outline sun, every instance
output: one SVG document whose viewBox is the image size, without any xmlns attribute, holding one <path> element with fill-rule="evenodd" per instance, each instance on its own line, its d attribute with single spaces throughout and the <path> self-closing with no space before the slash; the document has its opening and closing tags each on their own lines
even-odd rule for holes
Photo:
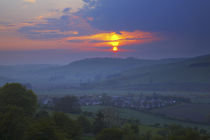
<svg viewBox="0 0 210 140">
<path fill-rule="evenodd" d="M 116 41 L 120 39 L 120 37 L 118 35 L 114 34 L 111 36 L 111 40 L 114 41 Z"/>
<path fill-rule="evenodd" d="M 113 34 L 111 37 L 110 42 L 109 43 L 114 47 L 118 47 L 120 42 L 119 41 L 120 37 L 116 34 Z"/>
<path fill-rule="evenodd" d="M 115 45 L 112 49 L 112 51 L 116 53 L 117 51 L 118 53 L 118 47 L 116 46 Z"/>
<path fill-rule="evenodd" d="M 114 34 L 111 36 L 111 41 L 113 41 L 109 43 L 113 46 L 112 51 L 116 53 L 116 51 L 117 53 L 119 49 L 118 48 L 120 42 L 119 41 L 120 37 L 118 35 Z"/>
<path fill-rule="evenodd" d="M 114 47 L 118 47 L 119 46 L 119 42 L 110 42 L 110 44 Z"/>
</svg>

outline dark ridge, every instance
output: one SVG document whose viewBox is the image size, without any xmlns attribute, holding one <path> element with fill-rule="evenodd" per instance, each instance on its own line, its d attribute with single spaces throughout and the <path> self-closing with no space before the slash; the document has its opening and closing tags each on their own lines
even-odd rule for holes
<svg viewBox="0 0 210 140">
<path fill-rule="evenodd" d="M 210 62 L 206 62 L 208 63 L 194 63 L 189 66 L 190 67 L 209 67 L 210 66 Z"/>
</svg>

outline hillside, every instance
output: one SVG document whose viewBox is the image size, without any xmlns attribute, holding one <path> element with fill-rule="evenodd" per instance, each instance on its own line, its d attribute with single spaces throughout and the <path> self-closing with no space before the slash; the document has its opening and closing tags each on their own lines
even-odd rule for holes
<svg viewBox="0 0 210 140">
<path fill-rule="evenodd" d="M 92 58 L 76 61 L 66 65 L 26 65 L 4 66 L 0 66 L 0 80 L 1 84 L 9 82 L 20 82 L 24 84 L 28 85 L 34 89 L 66 89 L 64 90 L 73 89 L 79 90 L 90 89 L 96 89 L 102 90 L 106 89 L 111 90 L 127 90 L 131 91 L 136 90 L 165 91 L 210 91 L 209 87 L 210 83 L 210 55 L 192 58 L 184 59 L 171 59 L 151 60 L 147 60 L 132 58 L 127 58 L 123 59 L 119 58 Z"/>
<path fill-rule="evenodd" d="M 210 55 L 205 55 L 207 56 L 202 56 L 184 60 L 185 61 L 171 63 L 167 64 L 160 64 L 142 67 L 140 68 L 135 68 L 131 70 L 126 71 L 112 77 L 109 77 L 105 80 L 99 84 L 97 84 L 97 87 L 104 88 L 120 89 L 151 90 L 181 90 L 186 91 L 184 90 L 205 91 L 210 91 Z"/>
<path fill-rule="evenodd" d="M 180 61 L 183 59 L 175 59 L 153 60 L 145 60 L 133 58 L 119 59 L 121 58 L 90 58 L 73 62 L 67 65 L 62 66 L 56 65 L 28 65 L 6 66 L 0 66 L 0 76 L 4 76 L 5 78 L 14 79 L 10 82 L 19 82 L 32 85 L 33 88 L 38 89 L 65 89 L 79 87 L 83 84 L 94 82 L 98 82 L 103 80 L 110 76 L 138 67 L 144 67 L 159 64 L 163 64 Z M 2 79 L 2 84 L 8 82 Z"/>
</svg>

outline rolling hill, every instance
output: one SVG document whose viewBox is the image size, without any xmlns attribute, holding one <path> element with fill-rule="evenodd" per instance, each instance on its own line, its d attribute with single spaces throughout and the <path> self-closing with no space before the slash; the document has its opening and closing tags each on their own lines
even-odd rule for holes
<svg viewBox="0 0 210 140">
<path fill-rule="evenodd" d="M 33 88 L 38 89 L 60 89 L 64 88 L 65 89 L 77 87 L 78 88 L 81 84 L 101 81 L 112 75 L 113 75 L 138 67 L 142 67 L 154 65 L 159 64 L 164 64 L 174 62 L 181 61 L 181 59 L 176 59 L 154 60 L 145 60 L 133 58 L 119 59 L 121 58 L 90 58 L 73 62 L 67 65 L 62 66 L 58 65 L 26 65 L 4 66 L 0 66 L 0 75 L 10 79 L 14 82 L 19 82 L 32 85 Z M 1 83 L 6 83 L 6 80 L 2 79 Z"/>
<path fill-rule="evenodd" d="M 198 91 L 210 91 L 210 55 L 205 55 L 207 56 L 202 56 L 183 60 L 183 61 L 176 62 L 165 64 L 160 64 L 142 67 L 132 69 L 121 73 L 112 77 L 109 77 L 105 80 L 96 86 L 98 87 L 105 88 L 119 89 L 152 90 L 180 90 L 187 91 L 191 90 Z"/>
<path fill-rule="evenodd" d="M 20 82 L 29 85 L 35 89 L 63 89 L 67 90 L 72 88 L 77 90 L 92 89 L 97 89 L 102 90 L 106 89 L 113 90 L 140 90 L 163 91 L 173 90 L 176 91 L 210 91 L 210 54 L 205 56 L 190 58 L 151 60 L 147 60 L 132 58 L 127 58 L 123 59 L 119 58 L 92 58 L 76 61 L 66 65 L 26 65 L 4 66 L 0 66 L 0 83 L 1 85 L 7 82 Z"/>
</svg>

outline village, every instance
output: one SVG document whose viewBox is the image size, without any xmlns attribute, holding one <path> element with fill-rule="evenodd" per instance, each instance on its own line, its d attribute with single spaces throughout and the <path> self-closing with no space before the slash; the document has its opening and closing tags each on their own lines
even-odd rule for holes
<svg viewBox="0 0 210 140">
<path fill-rule="evenodd" d="M 82 106 L 94 106 L 98 105 L 105 106 L 109 106 L 121 108 L 127 108 L 135 110 L 147 110 L 157 108 L 165 107 L 185 102 L 185 103 L 189 103 L 190 101 L 190 99 L 182 97 L 160 96 L 162 95 L 154 94 L 149 96 L 139 95 L 134 95 L 114 96 L 110 96 L 106 94 L 102 94 L 104 95 L 84 95 L 76 96 L 81 107 Z M 56 101 L 60 99 L 59 98 L 46 96 L 42 96 L 38 98 L 38 100 L 40 105 L 48 107 L 53 107 Z"/>
</svg>

